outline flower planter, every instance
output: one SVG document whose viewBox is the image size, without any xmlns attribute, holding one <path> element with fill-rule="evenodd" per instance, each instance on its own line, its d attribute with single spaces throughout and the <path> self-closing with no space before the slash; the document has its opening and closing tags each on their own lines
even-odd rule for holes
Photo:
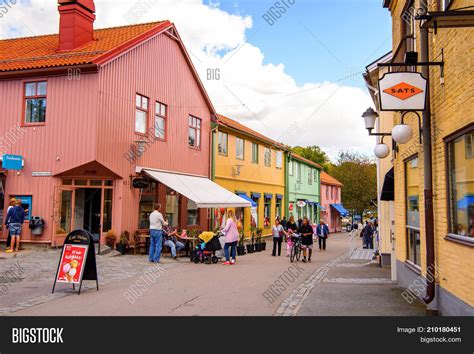
<svg viewBox="0 0 474 354">
<path fill-rule="evenodd" d="M 261 250 L 264 251 L 266 250 L 266 242 L 262 242 L 261 245 Z"/>
<path fill-rule="evenodd" d="M 248 253 L 253 253 L 254 251 L 254 245 L 252 244 L 248 244 L 247 246 L 246 244 L 247 252 Z"/>
<path fill-rule="evenodd" d="M 262 250 L 262 245 L 261 243 L 257 243 L 253 246 L 255 247 L 255 252 L 261 252 Z"/>
<path fill-rule="evenodd" d="M 120 252 L 123 255 L 125 255 L 127 246 L 126 244 L 118 243 L 116 246 L 116 250 Z"/>
<path fill-rule="evenodd" d="M 237 246 L 237 254 L 238 256 L 242 256 L 245 255 L 245 246 Z"/>
</svg>

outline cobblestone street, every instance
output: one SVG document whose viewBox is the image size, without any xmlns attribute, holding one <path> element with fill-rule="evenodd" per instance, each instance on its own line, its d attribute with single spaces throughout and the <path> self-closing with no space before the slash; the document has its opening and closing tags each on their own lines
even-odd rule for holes
<svg viewBox="0 0 474 354">
<path fill-rule="evenodd" d="M 237 265 L 229 268 L 221 265 L 195 265 L 183 257 L 179 263 L 165 256 L 159 266 L 164 270 L 158 282 L 148 285 L 146 290 L 131 299 L 129 292 L 141 277 L 152 267 L 144 255 L 108 256 L 97 256 L 100 289 L 97 293 L 94 281 L 85 281 L 81 295 L 64 284 L 58 284 L 55 293 L 50 294 L 60 252 L 54 249 L 21 252 L 17 256 L 7 255 L 0 259 L 3 274 L 11 269 L 15 277 L 3 277 L 0 315 L 207 315 L 234 315 L 238 314 L 288 316 L 315 315 L 365 315 L 376 314 L 375 310 L 385 315 L 424 315 L 422 307 L 407 304 L 400 295 L 401 290 L 389 280 L 389 271 L 374 264 L 368 255 L 372 251 L 360 250 L 347 233 L 332 234 L 328 242 L 328 251 L 322 252 L 315 249 L 312 264 L 298 263 L 297 268 L 301 272 L 292 282 L 287 282 L 284 291 L 271 298 L 265 295 L 292 265 L 286 257 L 271 257 L 268 251 L 240 257 Z M 375 300 L 381 302 L 376 306 L 372 305 Z"/>
</svg>

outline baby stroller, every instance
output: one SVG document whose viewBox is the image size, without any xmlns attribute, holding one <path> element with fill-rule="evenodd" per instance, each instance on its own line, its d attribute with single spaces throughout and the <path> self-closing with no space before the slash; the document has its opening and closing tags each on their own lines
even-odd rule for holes
<svg viewBox="0 0 474 354">
<path fill-rule="evenodd" d="M 215 252 L 222 248 L 219 239 L 221 235 L 220 231 L 217 235 L 211 232 L 202 232 L 198 237 L 200 240 L 194 251 L 191 256 L 191 260 L 196 264 L 202 263 L 209 264 L 215 264 L 219 262 L 220 258 L 215 255 Z"/>
</svg>

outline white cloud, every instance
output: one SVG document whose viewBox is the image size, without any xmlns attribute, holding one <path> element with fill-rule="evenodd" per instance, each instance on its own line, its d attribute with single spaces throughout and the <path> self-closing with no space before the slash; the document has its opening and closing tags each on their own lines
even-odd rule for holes
<svg viewBox="0 0 474 354">
<path fill-rule="evenodd" d="M 307 83 L 300 87 L 286 71 L 283 64 L 264 64 L 264 54 L 260 49 L 245 42 L 246 36 L 253 30 L 251 17 L 228 13 L 218 8 L 218 3 L 204 5 L 201 0 L 95 0 L 97 11 L 96 28 L 125 25 L 129 22 L 146 22 L 168 19 L 175 23 L 212 100 L 220 113 L 230 116 L 275 139 L 291 145 L 318 145 L 334 158 L 340 150 L 352 149 L 360 152 L 371 153 L 375 142 L 368 138 L 359 115 L 371 104 L 370 96 L 361 88 L 328 83 Z M 59 18 L 52 0 L 35 0 L 34 3 L 18 3 L 0 21 L 0 37 L 26 36 L 57 32 Z M 208 81 L 206 77 L 207 69 L 220 69 L 221 81 Z M 149 10 L 141 12 L 139 6 L 147 5 Z"/>
</svg>

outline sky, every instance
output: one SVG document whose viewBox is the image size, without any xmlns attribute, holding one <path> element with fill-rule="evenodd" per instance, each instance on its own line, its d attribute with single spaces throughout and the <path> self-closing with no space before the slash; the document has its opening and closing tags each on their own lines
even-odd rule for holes
<svg viewBox="0 0 474 354">
<path fill-rule="evenodd" d="M 237 120 L 278 141 L 294 146 L 319 145 L 334 160 L 339 151 L 351 150 L 373 156 L 374 138 L 370 138 L 363 126 L 361 115 L 372 103 L 361 75 L 366 65 L 391 50 L 391 22 L 388 10 L 383 8 L 381 0 L 220 0 L 95 0 L 97 17 L 95 27 L 100 28 L 168 19 L 175 23 L 203 82 L 218 112 Z M 55 2 L 51 0 L 22 0 L 11 6 L 0 20 L 0 39 L 54 33 L 58 32 L 58 16 Z"/>
</svg>

